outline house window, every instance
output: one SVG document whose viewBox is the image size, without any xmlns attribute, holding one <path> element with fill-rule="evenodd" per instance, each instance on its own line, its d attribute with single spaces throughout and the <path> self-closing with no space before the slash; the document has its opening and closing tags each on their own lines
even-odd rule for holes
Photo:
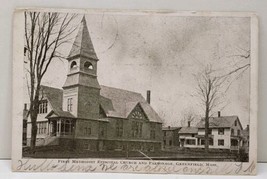
<svg viewBox="0 0 267 179">
<path fill-rule="evenodd" d="M 208 133 L 209 135 L 212 134 L 212 129 L 208 129 Z"/>
<path fill-rule="evenodd" d="M 71 112 L 72 110 L 73 103 L 72 98 L 68 98 L 67 101 L 67 111 Z"/>
<path fill-rule="evenodd" d="M 166 144 L 166 140 L 162 141 L 164 142 L 164 147 Z"/>
<path fill-rule="evenodd" d="M 166 136 L 166 131 L 164 131 L 164 136 Z"/>
<path fill-rule="evenodd" d="M 141 138 L 142 136 L 142 122 L 133 121 L 132 124 L 132 137 L 136 137 L 134 138 L 138 137 Z"/>
<path fill-rule="evenodd" d="M 200 140 L 200 145 L 205 145 L 205 140 L 203 139 Z"/>
<path fill-rule="evenodd" d="M 235 124 L 233 125 L 237 126 L 237 120 L 235 120 Z"/>
<path fill-rule="evenodd" d="M 211 137 L 209 140 L 209 145 L 213 146 L 213 139 Z"/>
<path fill-rule="evenodd" d="M 39 108 L 38 113 L 40 114 L 47 113 L 47 109 L 48 101 L 46 100 L 41 100 L 39 103 Z"/>
<path fill-rule="evenodd" d="M 224 129 L 223 128 L 219 128 L 218 131 L 218 135 L 224 135 Z"/>
<path fill-rule="evenodd" d="M 122 137 L 123 135 L 123 120 L 119 120 L 119 118 L 116 122 L 116 136 L 118 137 Z"/>
<path fill-rule="evenodd" d="M 237 130 L 237 135 L 240 136 L 240 130 Z"/>
<path fill-rule="evenodd" d="M 187 139 L 186 142 L 187 145 L 196 145 L 196 141 L 193 139 Z"/>
<path fill-rule="evenodd" d="M 172 140 L 170 140 L 169 143 L 170 146 L 172 146 Z"/>
<path fill-rule="evenodd" d="M 37 133 L 40 134 L 46 134 L 46 127 L 47 123 L 45 122 L 38 122 L 37 125 L 37 130 L 38 128 Z"/>
<path fill-rule="evenodd" d="M 155 132 L 156 125 L 153 123 L 151 123 L 150 126 L 151 130 L 150 131 L 150 137 L 151 139 L 155 139 L 156 130 Z"/>
<path fill-rule="evenodd" d="M 218 142 L 218 146 L 224 146 L 224 140 L 223 139 L 219 139 Z"/>
<path fill-rule="evenodd" d="M 234 129 L 231 129 L 231 134 L 233 137 L 234 133 Z"/>
</svg>

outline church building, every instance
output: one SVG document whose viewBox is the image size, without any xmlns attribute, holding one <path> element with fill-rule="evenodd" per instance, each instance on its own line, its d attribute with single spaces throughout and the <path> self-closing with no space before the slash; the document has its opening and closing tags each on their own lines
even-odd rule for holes
<svg viewBox="0 0 267 179">
<path fill-rule="evenodd" d="M 40 102 L 37 122 L 38 130 L 36 146 L 59 146 L 62 148 L 85 152 L 88 151 L 157 151 L 161 149 L 162 137 L 162 121 L 150 104 L 150 91 L 147 91 L 147 97 L 146 99 L 139 93 L 111 87 L 100 85 L 97 78 L 98 60 L 92 41 L 90 37 L 85 17 L 83 17 L 77 34 L 68 57 L 68 73 L 65 83 L 61 89 L 54 88 L 46 86 L 41 86 L 42 98 Z M 31 122 L 28 118 L 27 127 L 27 145 L 29 145 L 31 136 Z"/>
</svg>

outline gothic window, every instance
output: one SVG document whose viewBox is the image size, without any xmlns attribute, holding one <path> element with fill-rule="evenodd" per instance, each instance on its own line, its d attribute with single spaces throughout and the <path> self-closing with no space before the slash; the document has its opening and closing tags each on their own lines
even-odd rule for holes
<svg viewBox="0 0 267 179">
<path fill-rule="evenodd" d="M 42 100 L 41 102 L 40 100 L 39 107 L 39 111 L 38 109 L 39 114 L 47 113 L 47 104 L 48 104 L 47 100 Z"/>
<path fill-rule="evenodd" d="M 93 65 L 89 62 L 88 61 L 84 63 L 84 69 L 94 70 L 93 69 Z"/>
<path fill-rule="evenodd" d="M 102 138 L 105 134 L 105 131 L 106 129 L 104 125 L 100 125 L 100 129 L 99 133 Z"/>
<path fill-rule="evenodd" d="M 137 138 L 141 138 L 142 136 L 142 124 L 143 126 L 142 122 L 134 121 L 132 121 L 132 137 Z"/>
<path fill-rule="evenodd" d="M 73 101 L 72 103 L 72 98 L 68 98 L 67 101 L 67 111 L 71 112 L 72 111 Z"/>
<path fill-rule="evenodd" d="M 84 135 L 86 136 L 90 136 L 91 134 L 91 127 L 88 127 L 88 126 L 84 128 Z"/>
<path fill-rule="evenodd" d="M 118 137 L 122 137 L 123 135 L 123 120 L 117 120 L 116 123 L 116 136 Z"/>
<path fill-rule="evenodd" d="M 151 139 L 155 139 L 156 133 L 156 127 L 155 123 L 151 123 L 150 126 L 150 137 Z"/>
<path fill-rule="evenodd" d="M 73 61 L 71 64 L 70 68 L 72 69 L 77 67 L 77 65 L 76 61 Z"/>
<path fill-rule="evenodd" d="M 141 112 L 137 111 L 136 111 L 132 113 L 131 118 L 138 119 L 143 119 L 143 116 Z"/>
</svg>

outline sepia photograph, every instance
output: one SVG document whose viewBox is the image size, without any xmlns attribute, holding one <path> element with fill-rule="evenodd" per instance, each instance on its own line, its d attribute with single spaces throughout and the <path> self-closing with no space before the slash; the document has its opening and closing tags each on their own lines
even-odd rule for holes
<svg viewBox="0 0 267 179">
<path fill-rule="evenodd" d="M 15 12 L 14 31 L 14 64 L 13 75 L 14 80 L 13 93 L 15 103 L 13 110 L 13 171 L 60 171 L 85 172 L 86 168 L 91 172 L 125 172 L 158 173 L 211 174 L 255 174 L 256 163 L 257 79 L 257 17 L 251 13 L 224 13 L 144 11 L 72 10 L 38 9 L 20 9 Z"/>
</svg>

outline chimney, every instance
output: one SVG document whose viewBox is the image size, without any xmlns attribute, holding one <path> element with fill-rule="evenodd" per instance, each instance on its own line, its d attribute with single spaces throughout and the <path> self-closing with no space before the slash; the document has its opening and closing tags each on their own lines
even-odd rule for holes
<svg viewBox="0 0 267 179">
<path fill-rule="evenodd" d="M 218 111 L 218 117 L 221 117 L 221 113 L 222 112 Z"/>
<path fill-rule="evenodd" d="M 191 121 L 188 121 L 188 127 L 190 127 L 190 125 Z"/>
<path fill-rule="evenodd" d="M 27 110 L 27 103 L 24 103 L 24 110 Z"/>
<path fill-rule="evenodd" d="M 146 99 L 149 104 L 150 104 L 151 98 L 151 91 L 149 90 L 147 90 L 147 98 Z"/>
<path fill-rule="evenodd" d="M 170 126 L 168 126 L 168 129 L 170 129 Z"/>
</svg>

